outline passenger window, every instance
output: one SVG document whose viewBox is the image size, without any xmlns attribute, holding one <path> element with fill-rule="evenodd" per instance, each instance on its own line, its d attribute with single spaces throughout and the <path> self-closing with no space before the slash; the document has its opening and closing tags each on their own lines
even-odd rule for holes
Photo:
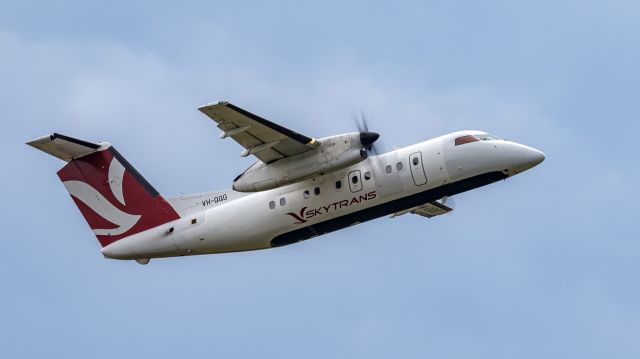
<svg viewBox="0 0 640 359">
<path fill-rule="evenodd" d="M 391 165 L 387 165 L 385 171 L 386 169 L 386 173 L 388 173 L 388 174 L 392 172 L 392 168 Z"/>
<path fill-rule="evenodd" d="M 462 145 L 467 143 L 479 141 L 479 139 L 474 136 L 470 135 L 466 135 L 466 136 L 459 137 L 455 139 L 455 146 L 457 146 Z"/>
<path fill-rule="evenodd" d="M 403 165 L 402 162 L 397 162 L 396 167 L 397 170 L 400 171 L 403 169 Z"/>
<path fill-rule="evenodd" d="M 370 180 L 371 178 L 371 173 L 368 171 L 364 173 L 364 176 L 365 180 Z"/>
<path fill-rule="evenodd" d="M 320 193 L 320 189 L 319 187 L 315 187 L 314 189 L 314 193 L 315 195 L 319 195 Z"/>
<path fill-rule="evenodd" d="M 307 190 L 306 189 L 303 193 L 303 197 L 306 199 L 308 199 L 310 196 L 310 192 Z"/>
<path fill-rule="evenodd" d="M 342 185 L 341 181 L 339 180 L 337 181 L 336 181 L 335 185 L 336 189 L 341 189 Z"/>
<path fill-rule="evenodd" d="M 419 164 L 419 160 L 418 157 L 415 157 L 412 159 L 413 165 L 417 166 Z"/>
<path fill-rule="evenodd" d="M 270 201 L 269 203 L 269 207 L 270 209 L 274 209 L 275 207 L 275 201 Z"/>
<path fill-rule="evenodd" d="M 281 199 L 280 197 L 280 206 L 284 206 L 286 204 L 286 200 L 283 196 Z"/>
<path fill-rule="evenodd" d="M 358 176 L 354 175 L 355 176 L 352 176 L 351 180 L 353 184 L 357 184 L 358 182 Z"/>
</svg>

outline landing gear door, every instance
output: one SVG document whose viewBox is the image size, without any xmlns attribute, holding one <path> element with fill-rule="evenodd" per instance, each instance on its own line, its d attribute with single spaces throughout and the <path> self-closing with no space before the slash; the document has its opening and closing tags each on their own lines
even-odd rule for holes
<svg viewBox="0 0 640 359">
<path fill-rule="evenodd" d="M 416 186 L 420 186 L 427 183 L 427 179 L 424 168 L 422 158 L 421 152 L 416 152 L 411 154 L 409 158 L 409 163 L 413 180 Z"/>
<path fill-rule="evenodd" d="M 351 192 L 356 192 L 361 191 L 363 187 L 362 184 L 361 171 L 357 170 L 356 170 L 349 172 L 348 179 L 349 185 Z"/>
</svg>

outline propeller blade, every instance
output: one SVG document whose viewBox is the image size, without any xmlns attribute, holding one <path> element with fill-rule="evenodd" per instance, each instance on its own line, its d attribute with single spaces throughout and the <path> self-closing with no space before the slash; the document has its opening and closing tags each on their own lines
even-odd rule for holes
<svg viewBox="0 0 640 359">
<path fill-rule="evenodd" d="M 369 132 L 367 118 L 362 109 L 360 112 L 360 118 L 362 123 L 362 127 L 361 132 Z"/>
<path fill-rule="evenodd" d="M 368 127 L 367 118 L 362 109 L 359 114 L 354 114 L 354 121 L 355 121 L 358 132 L 369 132 Z"/>
</svg>

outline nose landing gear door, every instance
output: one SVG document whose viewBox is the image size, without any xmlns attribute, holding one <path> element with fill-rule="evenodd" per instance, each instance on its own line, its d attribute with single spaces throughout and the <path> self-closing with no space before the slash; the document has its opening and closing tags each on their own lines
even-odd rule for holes
<svg viewBox="0 0 640 359">
<path fill-rule="evenodd" d="M 427 179 L 423 165 L 422 156 L 421 152 L 416 152 L 411 154 L 409 158 L 409 163 L 413 180 L 416 186 L 420 186 L 427 183 Z"/>
</svg>

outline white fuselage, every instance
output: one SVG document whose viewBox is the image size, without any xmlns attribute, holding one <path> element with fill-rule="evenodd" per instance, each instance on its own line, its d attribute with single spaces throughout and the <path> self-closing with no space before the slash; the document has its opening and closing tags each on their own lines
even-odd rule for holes
<svg viewBox="0 0 640 359">
<path fill-rule="evenodd" d="M 180 219 L 117 241 L 103 248 L 102 252 L 105 257 L 119 259 L 137 259 L 254 250 L 274 247 L 293 243 L 382 216 L 400 212 L 428 202 L 476 188 L 522 172 L 540 163 L 545 158 L 541 152 L 526 146 L 503 140 L 480 141 L 456 146 L 453 140 L 461 135 L 481 133 L 477 131 L 464 131 L 446 135 L 369 158 L 349 167 L 274 189 L 251 193 L 237 193 L 206 206 L 201 210 L 190 213 L 184 212 Z"/>
</svg>

